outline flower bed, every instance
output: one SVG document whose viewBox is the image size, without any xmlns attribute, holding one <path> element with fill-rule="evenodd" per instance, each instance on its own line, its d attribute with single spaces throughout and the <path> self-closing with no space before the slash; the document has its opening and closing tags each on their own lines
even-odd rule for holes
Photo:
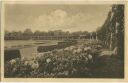
<svg viewBox="0 0 128 83">
<path fill-rule="evenodd" d="M 54 77 L 52 78 L 59 77 L 69 77 L 67 78 L 74 77 L 91 77 L 93 76 L 92 71 L 92 66 L 95 65 L 96 59 L 98 56 L 99 49 L 101 49 L 101 46 L 95 45 L 91 45 L 89 46 L 85 44 L 77 44 L 79 45 L 75 45 L 61 49 L 56 49 L 51 51 L 40 53 L 37 54 L 37 56 L 30 60 L 26 60 L 23 58 L 19 58 L 13 59 L 8 62 L 5 63 L 5 77 L 37 77 L 35 78 L 42 77 Z"/>
</svg>

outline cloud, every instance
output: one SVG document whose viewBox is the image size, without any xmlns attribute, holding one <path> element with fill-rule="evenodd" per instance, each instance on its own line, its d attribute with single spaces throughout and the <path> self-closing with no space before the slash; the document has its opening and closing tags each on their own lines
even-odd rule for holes
<svg viewBox="0 0 128 83">
<path fill-rule="evenodd" d="M 33 26 L 37 27 L 34 29 L 47 30 L 56 30 L 60 29 L 65 30 L 72 30 L 70 31 L 76 30 L 80 30 L 81 26 L 82 28 L 85 27 L 85 22 L 91 17 L 86 15 L 86 19 L 85 16 L 83 13 L 78 13 L 71 16 L 69 16 L 67 12 L 63 10 L 57 9 L 59 10 L 55 10 L 53 11 L 49 14 L 44 14 L 37 17 L 34 22 L 33 25 Z"/>
<path fill-rule="evenodd" d="M 26 22 L 28 23 L 24 23 L 26 24 L 21 27 L 28 28 L 32 28 L 33 31 L 37 30 L 46 31 L 52 30 L 56 30 L 71 31 L 71 32 L 74 31 L 72 32 L 77 31 L 85 31 L 83 30 L 90 31 L 94 31 L 94 29 L 97 29 L 95 28 L 101 26 L 98 24 L 102 24 L 100 25 L 104 24 L 100 21 L 103 20 L 101 19 L 98 18 L 102 16 L 103 15 L 97 14 L 96 16 L 88 13 L 85 13 L 79 12 L 75 14 L 71 15 L 70 16 L 68 12 L 60 9 L 57 9 L 52 11 L 48 14 L 44 13 L 44 14 L 34 17 L 30 15 L 30 16 L 26 18 Z M 104 21 L 105 18 L 103 18 Z"/>
<path fill-rule="evenodd" d="M 5 18 L 6 22 L 5 29 L 9 30 L 10 31 L 16 30 L 16 31 L 20 30 L 23 31 L 27 28 L 31 28 L 32 30 L 33 31 L 38 30 L 45 31 L 52 30 L 56 30 L 60 29 L 62 30 L 77 31 L 81 30 L 83 31 L 85 30 L 90 31 L 94 31 L 103 24 L 107 16 L 108 12 L 110 9 L 110 5 L 74 5 L 33 5 L 21 5 L 17 4 L 19 5 L 7 6 L 6 9 Z"/>
<path fill-rule="evenodd" d="M 52 27 L 53 28 L 61 27 L 65 25 L 67 18 L 67 12 L 66 12 L 62 10 L 56 10 L 54 11 L 47 15 L 48 14 L 44 14 L 42 15 L 37 17 L 34 22 L 34 26 L 37 27 L 47 28 L 47 29 Z"/>
</svg>

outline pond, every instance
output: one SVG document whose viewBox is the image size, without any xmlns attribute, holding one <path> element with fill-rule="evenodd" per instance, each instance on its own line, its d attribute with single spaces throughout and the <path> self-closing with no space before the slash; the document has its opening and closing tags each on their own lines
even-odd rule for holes
<svg viewBox="0 0 128 83">
<path fill-rule="evenodd" d="M 31 58 L 35 56 L 37 56 L 35 55 L 39 52 L 37 50 L 38 46 L 46 46 L 51 45 L 55 45 L 60 41 L 54 40 L 9 40 L 5 41 L 5 42 L 4 46 L 5 44 L 4 48 L 5 46 L 5 50 L 19 50 L 20 52 L 21 57 L 28 58 L 26 59 Z M 7 54 L 10 56 L 12 55 Z"/>
<path fill-rule="evenodd" d="M 32 46 L 45 45 L 43 46 L 48 45 L 52 45 L 57 44 L 58 41 L 56 40 L 5 40 L 5 45 L 4 43 L 6 49 L 7 48 L 17 47 L 28 46 Z"/>
</svg>

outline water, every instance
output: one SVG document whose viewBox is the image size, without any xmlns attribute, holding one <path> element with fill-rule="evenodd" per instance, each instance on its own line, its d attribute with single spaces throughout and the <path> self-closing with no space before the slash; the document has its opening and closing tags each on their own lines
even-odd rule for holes
<svg viewBox="0 0 128 83">
<path fill-rule="evenodd" d="M 20 46 L 31 45 L 32 46 L 33 45 L 46 45 L 57 44 L 58 41 L 54 40 L 37 40 L 39 41 L 35 40 L 5 40 L 5 47 L 9 48 L 10 47 L 16 47 Z M 38 43 L 39 43 L 40 44 L 38 44 Z"/>
<path fill-rule="evenodd" d="M 37 56 L 35 55 L 39 52 L 37 50 L 38 46 L 54 45 L 56 45 L 58 41 L 54 40 L 37 40 L 39 41 L 35 40 L 9 40 L 5 41 L 5 49 L 11 49 L 9 50 L 14 49 L 19 49 L 20 51 L 21 57 L 28 58 L 26 59 L 31 58 L 35 56 Z"/>
</svg>

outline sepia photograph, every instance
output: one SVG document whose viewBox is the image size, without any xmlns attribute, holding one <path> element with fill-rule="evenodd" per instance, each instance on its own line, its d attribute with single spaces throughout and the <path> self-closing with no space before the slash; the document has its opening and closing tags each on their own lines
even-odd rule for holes
<svg viewBox="0 0 128 83">
<path fill-rule="evenodd" d="M 1 8 L 2 4 L 1 6 L 1 0 L 0 3 L 0 83 L 1 81 Z"/>
<path fill-rule="evenodd" d="M 112 78 L 125 79 L 125 58 L 124 54 L 125 20 L 124 21 L 125 15 L 125 4 L 66 4 L 29 4 L 5 3 L 4 6 L 4 55 L 3 59 L 4 67 L 4 78 L 70 78 Z"/>
</svg>

